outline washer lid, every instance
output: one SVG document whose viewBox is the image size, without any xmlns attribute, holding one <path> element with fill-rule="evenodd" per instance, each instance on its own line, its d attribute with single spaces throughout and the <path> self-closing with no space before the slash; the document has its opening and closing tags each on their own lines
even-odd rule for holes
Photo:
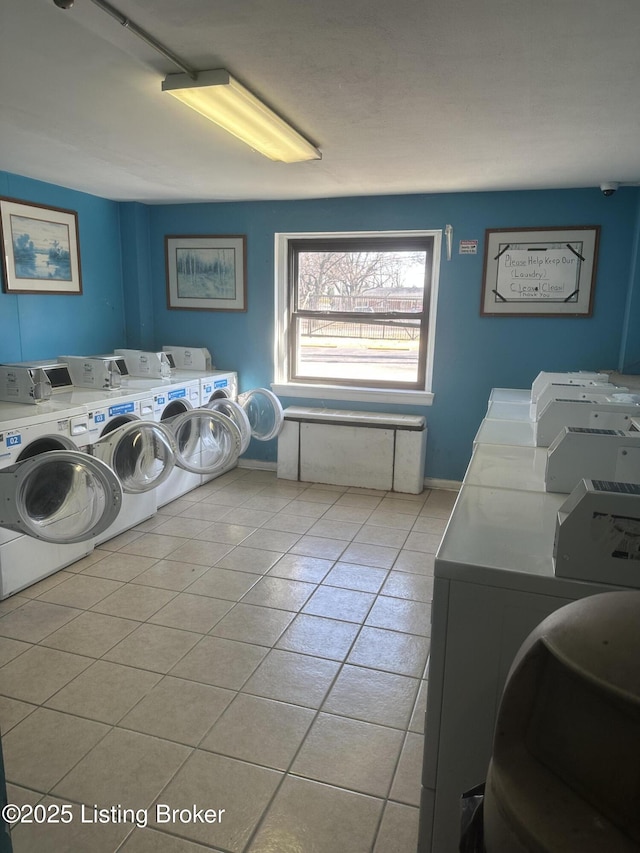
<svg viewBox="0 0 640 853">
<path fill-rule="evenodd" d="M 66 544 L 88 540 L 107 529 L 117 517 L 122 503 L 122 489 L 113 471 L 103 462 L 79 451 L 65 450 L 54 450 L 42 453 L 0 470 L 0 525 L 44 541 L 59 544 Z"/>
<path fill-rule="evenodd" d="M 242 437 L 236 423 L 225 415 L 209 409 L 194 409 L 165 422 L 172 430 L 177 448 L 176 453 L 176 465 L 188 471 L 199 474 L 215 474 L 236 462 L 242 445 Z"/>
<path fill-rule="evenodd" d="M 236 425 L 240 431 L 241 439 L 240 455 L 242 455 L 248 448 L 252 435 L 252 431 L 248 416 L 242 406 L 233 400 L 224 397 L 211 400 L 206 406 L 206 408 L 223 414 L 231 419 Z"/>
<path fill-rule="evenodd" d="M 276 437 L 281 431 L 284 419 L 282 406 L 277 396 L 269 390 L 264 388 L 258 388 L 239 395 L 238 401 L 247 415 L 251 428 L 253 437 L 262 441 L 266 441 Z"/>
<path fill-rule="evenodd" d="M 163 424 L 146 421 L 135 420 L 125 424 L 104 436 L 90 448 L 92 454 L 110 466 L 118 477 L 124 492 L 133 494 L 146 492 L 156 487 L 168 477 L 176 463 L 175 443 L 172 431 Z"/>
</svg>

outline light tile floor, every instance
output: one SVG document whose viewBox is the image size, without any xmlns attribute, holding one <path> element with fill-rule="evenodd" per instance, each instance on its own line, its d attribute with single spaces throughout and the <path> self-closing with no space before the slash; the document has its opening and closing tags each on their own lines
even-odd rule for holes
<svg viewBox="0 0 640 853">
<path fill-rule="evenodd" d="M 236 469 L 161 509 L 154 518 L 106 543 L 88 557 L 0 604 L 0 718 L 10 802 L 40 807 L 33 814 L 66 821 L 69 803 L 72 822 L 21 824 L 12 831 L 15 853 L 196 853 L 207 850 L 256 853 L 409 853 L 416 851 L 434 556 L 456 493 L 431 491 L 415 496 L 278 481 L 272 472 Z M 174 809 L 226 810 L 207 814 L 211 824 L 191 819 L 186 811 L 170 821 L 157 804 Z"/>
</svg>

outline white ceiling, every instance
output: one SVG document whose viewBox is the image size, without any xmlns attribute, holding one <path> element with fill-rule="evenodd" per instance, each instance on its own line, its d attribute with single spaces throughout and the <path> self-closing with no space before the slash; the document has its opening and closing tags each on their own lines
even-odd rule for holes
<svg viewBox="0 0 640 853">
<path fill-rule="evenodd" d="M 598 186 L 603 181 L 640 183 L 640 4 L 635 0 L 309 0 L 113 0 L 113 6 L 198 70 L 225 67 L 303 132 L 324 153 L 321 161 L 288 165 L 268 161 L 161 91 L 162 78 L 178 69 L 89 0 L 76 0 L 71 10 L 61 11 L 52 0 L 0 0 L 0 169 L 114 199 L 150 202 L 311 198 L 356 195 Z"/>
</svg>

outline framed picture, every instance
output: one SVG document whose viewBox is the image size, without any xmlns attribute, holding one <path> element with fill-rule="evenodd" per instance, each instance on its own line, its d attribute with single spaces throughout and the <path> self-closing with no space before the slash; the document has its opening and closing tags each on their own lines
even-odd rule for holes
<svg viewBox="0 0 640 853">
<path fill-rule="evenodd" d="M 579 226 L 571 228 L 558 227 L 507 229 L 486 229 L 481 312 L 483 316 L 559 316 L 588 317 L 592 312 L 600 227 L 596 226 Z"/>
<path fill-rule="evenodd" d="M 0 240 L 3 250 L 3 290 L 8 293 L 57 294 L 82 294 L 77 212 L 0 197 Z"/>
<path fill-rule="evenodd" d="M 165 236 L 165 242 L 168 309 L 227 311 L 247 311 L 246 288 L 246 237 L 242 235 L 216 236 Z"/>
</svg>

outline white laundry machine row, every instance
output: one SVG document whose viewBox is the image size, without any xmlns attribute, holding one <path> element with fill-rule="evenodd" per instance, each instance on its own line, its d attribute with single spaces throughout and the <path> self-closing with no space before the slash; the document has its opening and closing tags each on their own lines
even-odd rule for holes
<svg viewBox="0 0 640 853">
<path fill-rule="evenodd" d="M 156 435 L 149 426 L 141 426 L 145 440 L 130 441 L 132 453 L 135 446 L 145 447 L 144 460 L 153 470 L 133 489 L 135 499 L 127 498 L 127 512 L 122 514 L 121 525 L 125 529 L 125 518 L 129 518 L 132 526 L 154 514 L 157 509 L 201 484 L 203 476 L 216 476 L 236 463 L 241 443 L 237 428 L 219 413 L 211 412 L 195 415 L 201 400 L 201 379 L 199 373 L 178 370 L 171 379 L 162 379 L 168 363 L 164 353 L 149 353 L 127 350 L 109 355 L 80 357 L 74 356 L 59 357 L 57 362 L 35 362 L 12 366 L 15 371 L 36 371 L 45 375 L 55 401 L 86 406 L 90 416 L 90 443 L 97 453 L 105 453 L 115 439 L 104 440 L 104 435 L 130 421 L 156 423 Z M 130 467 L 136 464 L 121 451 L 113 458 Z M 167 432 L 173 443 L 173 458 L 166 452 Z M 149 379 L 130 375 L 143 372 L 141 364 L 150 375 Z M 88 387 L 72 387 L 72 377 Z M 21 392 L 26 402 L 34 395 Z M 135 468 L 141 476 L 140 464 L 141 456 Z M 165 429 L 164 437 L 157 434 L 160 429 Z M 109 534 L 114 535 L 121 531 L 114 528 Z M 135 428 L 131 428 L 130 436 L 136 436 Z"/>
<path fill-rule="evenodd" d="M 214 476 L 236 463 L 241 443 L 241 437 L 235 425 L 218 413 L 200 409 L 200 378 L 180 372 L 170 380 L 133 378 L 122 369 L 117 353 L 113 355 L 123 375 L 120 388 L 105 393 L 75 387 L 72 391 L 55 391 L 55 400 L 66 399 L 71 403 L 82 402 L 89 410 L 89 432 L 93 451 L 117 468 L 119 476 L 127 478 L 127 485 L 123 484 L 128 512 L 123 512 L 120 522 L 121 529 L 114 528 L 95 544 L 150 517 L 161 507 L 200 485 L 204 476 Z M 127 424 L 127 439 L 120 434 Z"/>
<path fill-rule="evenodd" d="M 69 407 L 83 406 L 88 418 L 88 428 L 85 442 L 90 453 L 101 458 L 114 469 L 121 481 L 124 493 L 124 508 L 117 521 L 100 535 L 93 544 L 99 544 L 154 515 L 158 508 L 156 488 L 168 478 L 180 461 L 177 454 L 172 432 L 167 428 L 158 424 L 154 409 L 154 394 L 146 388 L 119 387 L 112 390 L 98 389 L 94 385 L 113 384 L 113 371 L 119 369 L 113 361 L 89 358 L 82 360 L 70 357 L 71 371 L 66 362 L 36 362 L 10 366 L 16 374 L 33 370 L 43 373 L 51 386 L 52 399 L 59 408 L 65 405 Z M 94 387 L 75 387 L 72 383 L 71 372 L 77 381 L 86 381 Z"/>
<path fill-rule="evenodd" d="M 282 428 L 284 419 L 280 400 L 269 389 L 257 388 L 239 395 L 237 373 L 212 369 L 211 355 L 206 348 L 183 347 L 166 345 L 161 348 L 173 360 L 176 369 L 172 373 L 193 374 L 200 375 L 201 405 L 223 412 L 236 421 L 243 434 L 243 454 L 248 446 L 251 437 L 264 441 L 277 437 Z M 239 406 L 224 405 L 225 399 L 235 402 Z"/>
<path fill-rule="evenodd" d="M 85 449 L 88 431 L 87 413 L 84 408 L 43 404 L 35 410 L 25 405 L 2 403 L 0 407 L 0 600 L 5 598 L 88 554 L 93 550 L 95 538 L 100 536 L 115 523 L 122 509 L 123 489 L 117 476 L 107 463 L 88 454 Z"/>
<path fill-rule="evenodd" d="M 200 435 L 206 467 L 199 483 L 185 475 L 174 475 L 158 493 L 158 505 L 162 506 L 200 484 L 214 479 L 237 465 L 238 457 L 245 453 L 252 437 L 260 441 L 266 441 L 276 437 L 282 429 L 284 418 L 282 407 L 276 395 L 268 389 L 258 388 L 239 394 L 237 372 L 217 370 L 210 368 L 211 358 L 208 350 L 195 348 L 162 347 L 175 366 L 169 379 L 156 381 L 154 392 L 156 397 L 156 416 L 174 429 L 180 428 L 183 432 L 178 442 L 186 442 L 188 420 L 174 421 L 181 408 L 185 413 L 196 405 L 222 415 L 233 423 L 240 435 L 239 442 L 235 430 L 231 429 L 237 449 L 237 455 L 225 452 L 230 440 L 224 428 L 224 421 L 215 425 L 205 419 L 189 434 L 190 446 L 196 448 L 195 435 Z M 154 380 L 137 378 L 130 373 L 140 372 L 139 363 L 155 364 L 157 353 L 129 352 L 124 356 L 129 377 L 122 383 L 127 387 L 140 387 L 140 382 L 152 389 Z M 217 463 L 218 455 L 225 460 L 223 465 Z M 199 389 L 199 399 L 195 391 L 196 381 Z M 192 418 L 191 423 L 196 424 L 198 419 Z"/>
<path fill-rule="evenodd" d="M 179 372 L 154 391 L 154 418 L 172 431 L 177 448 L 178 467 L 157 490 L 158 507 L 163 506 L 202 484 L 215 478 L 237 466 L 239 457 L 246 452 L 252 437 L 262 441 L 278 436 L 284 421 L 282 407 L 278 398 L 269 389 L 255 389 L 232 398 L 237 388 L 237 374 L 223 371 L 198 380 L 178 381 Z M 195 405 L 194 382 L 200 391 L 199 404 Z M 136 386 L 136 379 L 126 382 L 129 387 Z"/>
<path fill-rule="evenodd" d="M 202 484 L 204 477 L 210 478 L 219 475 L 237 463 L 241 448 L 241 436 L 236 424 L 224 415 L 201 407 L 200 379 L 196 376 L 185 376 L 179 373 L 168 380 L 128 378 L 123 383 L 123 387 L 129 391 L 145 389 L 152 399 L 152 417 L 155 422 L 162 425 L 171 432 L 176 450 L 176 466 L 167 479 L 158 488 L 155 493 L 159 508 L 187 493 Z"/>
</svg>

